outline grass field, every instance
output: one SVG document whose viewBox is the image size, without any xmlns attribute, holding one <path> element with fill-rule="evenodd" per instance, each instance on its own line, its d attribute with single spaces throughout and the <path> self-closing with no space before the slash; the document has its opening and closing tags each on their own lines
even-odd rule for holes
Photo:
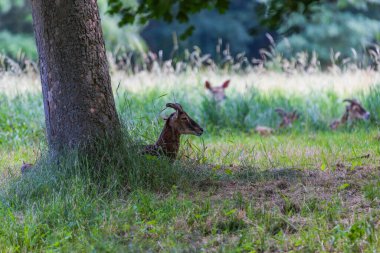
<svg viewBox="0 0 380 253">
<path fill-rule="evenodd" d="M 37 76 L 4 74 L 0 78 L 0 221 L 0 252 L 72 252 L 138 252 L 145 251 L 178 252 L 261 252 L 288 251 L 317 252 L 377 252 L 380 248 L 380 169 L 379 121 L 380 116 L 380 73 L 368 69 L 336 73 L 292 74 L 268 72 L 251 72 L 242 74 L 221 72 L 141 73 L 131 76 L 118 71 L 112 74 L 115 96 L 119 114 L 125 128 L 126 150 L 109 154 L 107 162 L 102 164 L 101 182 L 94 179 L 92 165 L 82 168 L 75 154 L 71 154 L 59 169 L 46 165 L 42 99 Z M 139 156 L 133 147 L 137 144 L 153 143 L 158 136 L 163 123 L 159 115 L 166 102 L 180 102 L 186 111 L 206 130 L 202 137 L 186 136 L 182 139 L 180 160 L 171 165 L 167 160 Z M 345 108 L 342 100 L 347 97 L 356 97 L 371 114 L 371 120 L 348 125 L 333 132 L 327 127 L 332 120 L 340 117 Z M 281 131 L 264 138 L 253 131 L 256 125 L 276 127 L 281 121 L 273 110 L 278 107 L 299 111 L 301 116 L 291 129 Z M 218 84 L 226 79 L 231 79 L 231 87 L 227 92 L 228 99 L 221 105 L 214 104 L 203 86 L 205 79 Z M 19 171 L 22 161 L 32 162 L 39 161 L 39 169 L 23 177 Z M 169 108 L 160 114 L 171 113 Z"/>
</svg>

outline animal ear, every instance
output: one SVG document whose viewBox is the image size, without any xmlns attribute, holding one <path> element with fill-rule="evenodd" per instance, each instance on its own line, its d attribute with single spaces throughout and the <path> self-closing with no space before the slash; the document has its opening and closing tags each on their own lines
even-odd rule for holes
<svg viewBox="0 0 380 253">
<path fill-rule="evenodd" d="M 222 85 L 222 88 L 225 89 L 229 86 L 230 80 L 226 80 Z"/>
<path fill-rule="evenodd" d="M 173 108 L 174 109 L 178 112 L 183 112 L 183 110 L 182 106 L 178 103 L 167 103 L 166 106 L 167 107 Z"/>
<path fill-rule="evenodd" d="M 205 81 L 205 88 L 210 90 L 211 88 L 211 83 L 209 81 Z"/>
</svg>

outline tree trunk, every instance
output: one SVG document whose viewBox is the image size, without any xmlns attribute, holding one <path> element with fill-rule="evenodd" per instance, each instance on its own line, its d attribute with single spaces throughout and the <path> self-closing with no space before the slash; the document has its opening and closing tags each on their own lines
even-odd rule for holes
<svg viewBox="0 0 380 253">
<path fill-rule="evenodd" d="M 99 12 L 96 0 L 31 0 L 33 23 L 39 57 L 46 126 L 46 130 L 49 149 L 54 156 L 59 155 L 64 151 L 91 146 L 96 139 L 112 136 L 120 130 L 119 120 L 116 111 L 110 80 L 108 65 L 100 22 Z"/>
</svg>

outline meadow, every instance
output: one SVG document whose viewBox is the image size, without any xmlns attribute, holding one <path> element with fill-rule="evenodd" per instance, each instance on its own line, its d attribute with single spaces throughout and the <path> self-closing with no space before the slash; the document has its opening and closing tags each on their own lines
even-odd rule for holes
<svg viewBox="0 0 380 253">
<path fill-rule="evenodd" d="M 32 73 L 26 74 L 2 73 L 0 77 L 0 210 L 0 252 L 52 252 L 56 251 L 101 252 L 263 252 L 286 251 L 319 252 L 374 252 L 379 250 L 380 190 L 379 172 L 380 150 L 379 120 L 380 114 L 380 72 L 368 69 L 332 69 L 324 71 L 290 73 L 263 69 L 245 71 L 209 70 L 196 69 L 186 71 L 164 70 L 132 74 L 112 68 L 112 79 L 118 112 L 125 131 L 125 149 L 109 154 L 95 174 L 90 161 L 86 168 L 74 152 L 57 169 L 47 163 L 42 99 L 38 75 Z M 178 102 L 206 131 L 201 137 L 187 136 L 182 137 L 180 158 L 173 164 L 163 158 L 145 157 L 136 152 L 140 145 L 155 142 L 163 126 L 162 115 L 169 115 L 171 109 L 164 110 L 166 102 Z M 345 109 L 344 98 L 357 98 L 371 114 L 369 121 L 351 123 L 333 132 L 328 128 L 331 121 L 341 117 Z M 300 112 L 300 118 L 291 128 L 277 131 L 271 136 L 261 136 L 254 132 L 255 126 L 262 125 L 276 128 L 280 121 L 274 109 L 279 107 Z M 217 85 L 228 79 L 232 81 L 226 92 L 227 98 L 222 104 L 215 103 L 203 86 L 206 79 Z M 38 162 L 38 170 L 23 175 L 19 172 L 22 162 Z"/>
</svg>

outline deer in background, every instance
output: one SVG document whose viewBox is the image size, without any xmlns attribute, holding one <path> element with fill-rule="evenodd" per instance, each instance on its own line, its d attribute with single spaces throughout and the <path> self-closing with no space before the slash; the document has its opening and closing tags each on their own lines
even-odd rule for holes
<svg viewBox="0 0 380 253">
<path fill-rule="evenodd" d="M 343 115 L 340 119 L 334 120 L 330 125 L 331 130 L 336 130 L 338 127 L 347 123 L 347 121 L 354 122 L 358 120 L 368 120 L 370 116 L 370 113 L 364 109 L 364 108 L 358 100 L 354 99 L 346 99 L 342 101 L 345 102 L 349 102 L 349 105 L 347 105 L 345 111 Z"/>
<path fill-rule="evenodd" d="M 179 150 L 180 142 L 180 136 L 186 134 L 201 136 L 203 133 L 203 129 L 185 112 L 180 104 L 176 103 L 167 103 L 166 106 L 168 108 L 173 108 L 175 112 L 165 119 L 165 124 L 163 129 L 158 139 L 155 144 L 145 146 L 143 154 L 147 154 L 157 156 L 163 155 L 167 157 L 172 160 L 176 158 Z"/>
<path fill-rule="evenodd" d="M 277 113 L 282 119 L 282 120 L 278 128 L 282 128 L 291 127 L 294 122 L 298 119 L 300 115 L 298 114 L 296 110 L 295 110 L 292 112 L 286 112 L 284 109 L 280 108 L 275 109 L 275 110 Z"/>
<path fill-rule="evenodd" d="M 263 136 L 267 136 L 272 135 L 275 131 L 275 129 L 265 126 L 263 126 L 259 125 L 255 127 L 255 131 L 260 135 Z"/>
<path fill-rule="evenodd" d="M 23 175 L 28 172 L 32 170 L 34 165 L 30 163 L 25 163 L 23 160 L 23 163 L 21 167 L 21 172 Z"/>
<path fill-rule="evenodd" d="M 213 87 L 209 81 L 206 81 L 205 84 L 205 88 L 209 90 L 211 93 L 213 97 L 213 98 L 216 102 L 220 102 L 226 99 L 225 91 L 228 87 L 230 82 L 230 80 L 226 80 L 222 85 Z"/>
<path fill-rule="evenodd" d="M 295 110 L 291 112 L 286 112 L 284 109 L 280 108 L 276 108 L 275 110 L 277 113 L 282 119 L 278 127 L 276 128 L 279 129 L 289 127 L 291 127 L 293 122 L 294 122 L 298 119 L 300 115 L 298 114 L 296 110 Z M 268 136 L 272 134 L 277 130 L 266 126 L 262 126 L 258 125 L 260 126 L 256 126 L 255 131 L 259 134 L 263 136 Z"/>
</svg>

